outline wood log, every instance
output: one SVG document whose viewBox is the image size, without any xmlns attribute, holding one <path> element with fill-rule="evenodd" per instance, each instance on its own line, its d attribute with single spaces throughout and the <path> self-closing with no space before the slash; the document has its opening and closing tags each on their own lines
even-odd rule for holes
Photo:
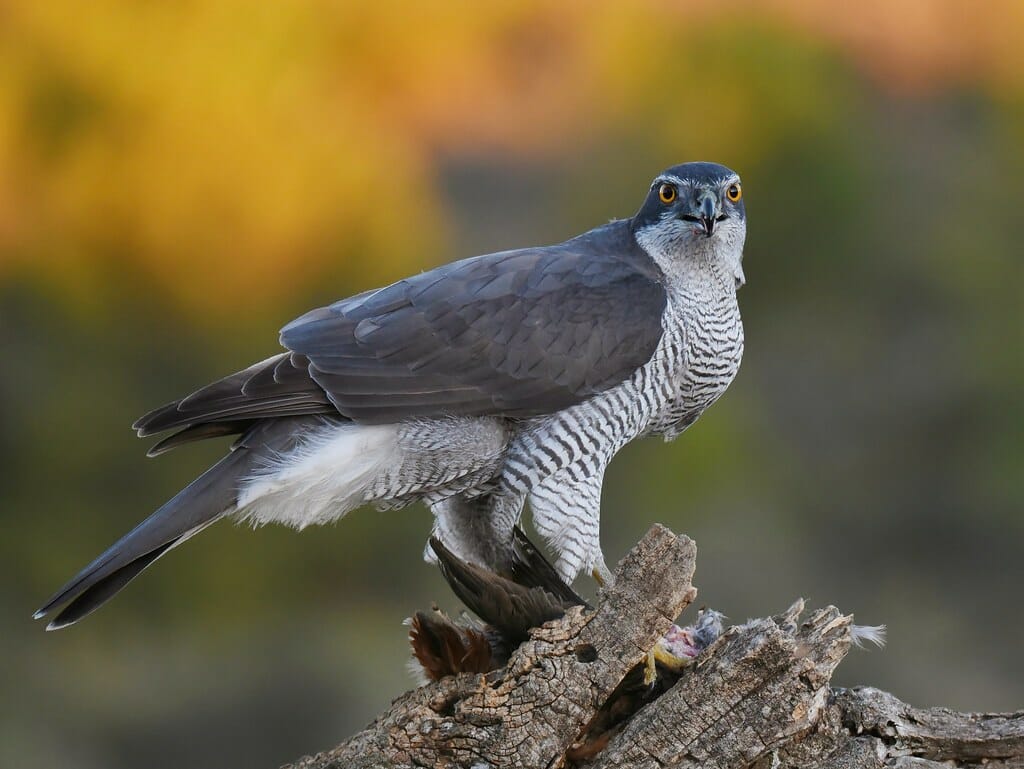
<svg viewBox="0 0 1024 769">
<path fill-rule="evenodd" d="M 599 592 L 596 608 L 591 613 L 575 607 L 566 616 L 536 629 L 502 669 L 486 675 L 457 675 L 416 689 L 396 699 L 371 725 L 334 748 L 290 765 L 292 769 L 354 769 L 393 767 L 465 767 L 469 769 L 596 769 L 686 767 L 823 768 L 852 769 L 963 767 L 1024 768 L 1024 712 L 999 715 L 962 714 L 942 709 L 918 710 L 875 688 L 831 689 L 831 675 L 852 645 L 852 619 L 831 606 L 805 615 L 802 600 L 780 615 L 729 628 L 663 695 L 630 711 L 619 686 L 696 595 L 692 582 L 697 548 L 691 540 L 656 524 L 618 566 L 613 584 Z M 612 700 L 625 709 L 609 732 L 596 736 L 587 729 Z"/>
</svg>

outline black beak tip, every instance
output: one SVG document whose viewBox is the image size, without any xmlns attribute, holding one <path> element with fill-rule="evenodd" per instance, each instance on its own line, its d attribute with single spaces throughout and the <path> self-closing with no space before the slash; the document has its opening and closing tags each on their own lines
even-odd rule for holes
<svg viewBox="0 0 1024 769">
<path fill-rule="evenodd" d="M 703 227 L 705 235 L 709 238 L 713 233 L 716 221 L 716 201 L 711 193 L 705 193 L 698 198 L 699 220 Z"/>
</svg>

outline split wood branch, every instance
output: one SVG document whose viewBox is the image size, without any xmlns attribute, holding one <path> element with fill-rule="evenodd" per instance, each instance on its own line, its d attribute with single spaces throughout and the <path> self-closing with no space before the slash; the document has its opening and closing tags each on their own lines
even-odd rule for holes
<svg viewBox="0 0 1024 769">
<path fill-rule="evenodd" d="M 697 550 L 693 541 L 656 524 L 618 566 L 614 583 L 600 593 L 595 611 L 573 608 L 565 617 L 536 629 L 504 668 L 486 676 L 465 674 L 420 687 L 395 700 L 370 726 L 329 751 L 297 761 L 290 769 L 360 769 L 372 767 L 465 767 L 475 769 L 597 769 L 687 767 L 823 768 L 852 769 L 967 767 L 1024 768 L 1024 712 L 1001 715 L 960 714 L 943 709 L 917 710 L 876 689 L 832 690 L 830 677 L 851 646 L 852 618 L 831 607 L 814 611 L 804 620 L 802 600 L 782 614 L 731 628 L 663 695 L 629 713 L 587 751 L 578 750 L 580 740 L 631 669 L 635 668 L 697 593 L 691 584 Z"/>
</svg>

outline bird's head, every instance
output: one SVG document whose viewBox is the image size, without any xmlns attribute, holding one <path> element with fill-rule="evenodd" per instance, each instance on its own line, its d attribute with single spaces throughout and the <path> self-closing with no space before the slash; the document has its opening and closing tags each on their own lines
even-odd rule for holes
<svg viewBox="0 0 1024 769">
<path fill-rule="evenodd" d="M 745 210 L 741 182 L 737 173 L 722 165 L 705 162 L 692 162 L 669 168 L 656 177 L 642 206 L 633 219 L 633 228 L 637 241 L 667 273 L 672 273 L 703 265 L 734 279 L 736 289 L 744 283 L 741 261 L 746 231 Z"/>
</svg>

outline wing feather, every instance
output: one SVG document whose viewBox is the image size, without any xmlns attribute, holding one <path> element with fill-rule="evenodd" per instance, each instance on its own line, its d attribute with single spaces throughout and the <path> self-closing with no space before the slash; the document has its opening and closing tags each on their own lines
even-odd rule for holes
<svg viewBox="0 0 1024 769">
<path fill-rule="evenodd" d="M 225 434 L 228 423 L 296 414 L 335 413 L 366 424 L 445 414 L 526 417 L 563 409 L 621 382 L 650 359 L 662 335 L 661 320 L 666 300 L 659 270 L 634 242 L 627 223 L 620 220 L 557 246 L 498 253 L 464 260 L 308 312 L 282 329 L 281 342 L 287 351 L 231 375 L 144 416 L 135 425 L 141 436 L 179 427 L 198 439 L 207 434 L 196 426 L 216 422 L 209 435 Z"/>
</svg>

